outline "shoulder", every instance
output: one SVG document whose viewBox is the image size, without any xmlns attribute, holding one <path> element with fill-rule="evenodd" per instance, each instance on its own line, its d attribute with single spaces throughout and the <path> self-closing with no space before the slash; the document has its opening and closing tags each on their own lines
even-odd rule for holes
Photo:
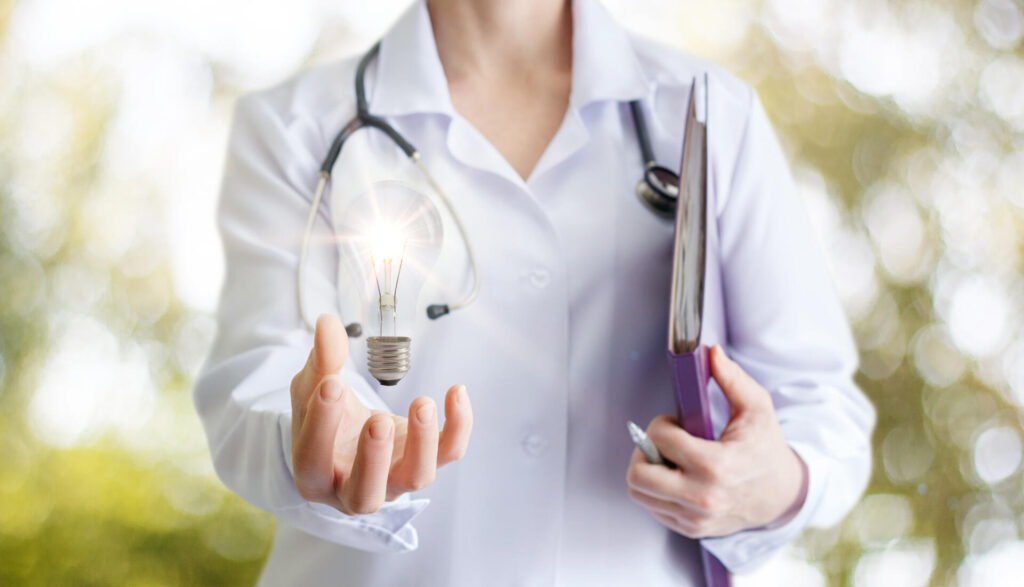
<svg viewBox="0 0 1024 587">
<path fill-rule="evenodd" d="M 228 140 L 225 168 L 224 183 L 227 194 L 247 201 L 256 194 L 251 190 L 226 189 L 240 181 L 258 180 L 264 186 L 270 173 L 280 185 L 290 186 L 299 195 L 311 194 L 315 188 L 318 170 L 333 138 L 354 113 L 353 76 L 358 57 L 340 60 L 303 71 L 274 86 L 242 95 L 236 102 Z"/>
<path fill-rule="evenodd" d="M 741 80 L 724 68 L 711 62 L 634 33 L 629 33 L 630 39 L 638 60 L 648 78 L 659 87 L 668 91 L 677 90 L 688 91 L 692 80 L 707 73 L 712 90 L 710 97 L 715 103 L 716 109 L 720 109 L 731 115 L 741 115 L 746 117 L 750 112 L 756 99 L 756 94 L 749 84 Z"/>
<path fill-rule="evenodd" d="M 354 55 L 302 71 L 273 86 L 243 94 L 237 101 L 235 109 L 235 125 L 270 125 L 284 129 L 314 126 L 322 133 L 335 133 L 355 112 L 354 80 L 355 72 L 360 56 Z"/>
<path fill-rule="evenodd" d="M 740 175 L 761 178 L 787 176 L 788 167 L 768 118 L 754 89 L 748 84 L 718 65 L 642 37 L 631 35 L 635 52 L 647 77 L 655 84 L 654 109 L 670 133 L 679 136 L 685 124 L 684 108 L 693 79 L 708 74 L 708 143 L 711 172 L 709 180 L 715 188 L 717 212 L 721 213 L 733 190 L 733 182 Z"/>
</svg>

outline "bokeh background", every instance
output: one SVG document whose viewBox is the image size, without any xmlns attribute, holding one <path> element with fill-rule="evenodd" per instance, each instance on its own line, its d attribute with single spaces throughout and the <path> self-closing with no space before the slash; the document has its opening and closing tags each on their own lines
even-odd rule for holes
<svg viewBox="0 0 1024 587">
<path fill-rule="evenodd" d="M 212 314 L 223 268 L 213 217 L 231 107 L 238 94 L 270 85 L 304 68 L 361 51 L 383 32 L 409 1 L 282 0 L 0 0 L 0 585 L 252 584 L 268 551 L 275 521 L 227 492 L 217 481 L 188 392 L 214 332 Z M 838 528 L 807 533 L 743 585 L 1010 585 L 1024 574 L 1022 436 L 1024 357 L 1022 254 L 1024 250 L 1024 23 L 1021 0 L 607 0 L 605 4 L 627 27 L 721 63 L 757 88 L 787 149 L 798 185 L 815 222 L 861 351 L 860 383 L 878 407 L 874 472 L 866 498 Z"/>
</svg>

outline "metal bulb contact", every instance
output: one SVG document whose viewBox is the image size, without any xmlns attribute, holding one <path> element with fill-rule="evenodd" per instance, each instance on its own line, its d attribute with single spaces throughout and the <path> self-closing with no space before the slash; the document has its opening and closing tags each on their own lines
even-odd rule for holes
<svg viewBox="0 0 1024 587">
<path fill-rule="evenodd" d="M 389 386 L 396 385 L 408 372 L 410 365 L 410 350 L 411 338 L 404 336 L 375 336 L 367 338 L 367 354 L 369 371 L 382 385 Z"/>
</svg>

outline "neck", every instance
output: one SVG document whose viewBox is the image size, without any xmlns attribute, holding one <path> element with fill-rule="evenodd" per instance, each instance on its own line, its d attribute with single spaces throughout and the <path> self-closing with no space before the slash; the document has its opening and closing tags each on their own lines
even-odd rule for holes
<svg viewBox="0 0 1024 587">
<path fill-rule="evenodd" d="M 540 70 L 567 71 L 571 69 L 572 55 L 571 41 L 572 35 L 571 9 L 569 0 L 428 0 L 427 4 L 440 59 L 449 82 L 467 76 L 483 74 L 487 76 L 536 72 Z"/>
</svg>

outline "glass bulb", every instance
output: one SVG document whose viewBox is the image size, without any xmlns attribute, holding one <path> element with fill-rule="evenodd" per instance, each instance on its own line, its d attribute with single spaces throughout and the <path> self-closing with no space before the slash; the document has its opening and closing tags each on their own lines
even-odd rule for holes
<svg viewBox="0 0 1024 587">
<path fill-rule="evenodd" d="M 415 327 L 419 294 L 440 254 L 443 238 L 442 218 L 430 198 L 410 185 L 399 181 L 390 180 L 372 183 L 366 191 L 354 197 L 340 213 L 336 228 L 341 258 L 341 267 L 352 283 L 342 285 L 356 288 L 362 303 L 361 330 L 367 334 L 367 353 L 370 373 L 383 385 L 396 385 L 409 370 L 411 335 Z"/>
</svg>

